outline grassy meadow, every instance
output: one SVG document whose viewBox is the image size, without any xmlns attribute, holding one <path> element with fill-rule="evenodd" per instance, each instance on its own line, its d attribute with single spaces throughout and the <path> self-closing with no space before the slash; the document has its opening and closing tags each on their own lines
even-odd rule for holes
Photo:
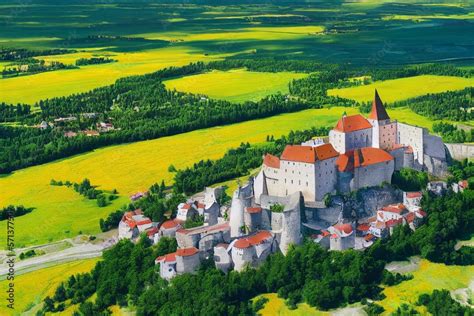
<svg viewBox="0 0 474 316">
<path fill-rule="evenodd" d="M 99 231 L 98 221 L 128 201 L 128 196 L 138 191 L 146 190 L 151 184 L 164 180 L 170 184 L 174 174 L 167 172 L 170 163 L 179 169 L 190 165 L 202 159 L 216 159 L 222 156 L 227 149 L 238 146 L 242 142 L 258 143 L 264 141 L 267 135 L 281 136 L 292 130 L 305 129 L 314 126 L 326 126 L 335 124 L 345 111 L 348 115 L 359 113 L 356 108 L 333 107 L 329 108 L 308 110 L 225 126 L 204 129 L 178 135 L 151 140 L 103 148 L 92 152 L 53 162 L 16 171 L 11 174 L 0 177 L 0 207 L 11 204 L 37 208 L 33 212 L 17 218 L 16 242 L 19 246 L 39 244 L 77 235 L 81 231 L 85 234 L 93 234 Z M 117 189 L 121 197 L 112 204 L 102 208 L 97 207 L 94 200 L 88 200 L 75 192 L 72 188 L 53 186 L 49 184 L 51 179 L 78 182 L 87 177 L 95 185 L 104 190 Z M 404 108 L 399 108 L 388 111 L 391 116 L 405 122 L 429 128 L 433 122 Z M 5 229 L 5 222 L 0 222 L 0 229 Z M 185 154 L 175 148 L 188 149 Z M 231 180 L 230 185 L 236 187 Z M 39 225 L 29 225 L 33 222 Z"/>
<path fill-rule="evenodd" d="M 323 312 L 319 311 L 305 303 L 299 303 L 296 310 L 290 310 L 285 303 L 284 299 L 278 297 L 277 293 L 270 293 L 266 294 L 263 294 L 254 298 L 264 297 L 270 300 L 265 304 L 264 308 L 259 311 L 259 314 L 263 316 L 279 315 L 282 316 L 326 316 L 331 314 L 327 312 Z"/>
<path fill-rule="evenodd" d="M 41 303 L 46 296 L 52 296 L 60 283 L 66 280 L 70 276 L 74 274 L 88 272 L 94 267 L 98 259 L 89 259 L 66 263 L 19 275 L 15 276 L 15 312 L 13 315 L 19 315 L 23 313 L 34 315 L 37 310 L 37 305 Z M 5 304 L 0 305 L 0 315 L 11 315 L 11 310 L 6 308 Z M 3 294 L 8 287 L 8 281 L 2 280 L 0 283 L 0 290 Z"/>
<path fill-rule="evenodd" d="M 232 102 L 257 101 L 266 96 L 279 92 L 283 94 L 288 93 L 288 83 L 294 79 L 299 79 L 307 75 L 288 72 L 271 73 L 246 71 L 245 69 L 237 69 L 229 71 L 213 71 L 208 73 L 183 77 L 163 82 L 168 89 L 175 89 L 182 92 L 188 92 L 196 94 L 203 94 L 215 99 L 223 99 Z"/>
<path fill-rule="evenodd" d="M 374 95 L 374 89 L 377 89 L 383 101 L 389 103 L 419 96 L 431 93 L 438 93 L 455 90 L 460 90 L 470 86 L 474 86 L 474 78 L 466 78 L 446 76 L 425 75 L 411 77 L 375 82 L 367 85 L 336 89 L 332 89 L 328 91 L 328 95 L 332 95 L 355 100 L 360 102 L 371 101 Z"/>
<path fill-rule="evenodd" d="M 420 261 L 418 269 L 412 272 L 414 279 L 405 281 L 397 285 L 385 288 L 382 292 L 386 295 L 385 299 L 376 303 L 383 306 L 386 311 L 383 315 L 388 315 L 397 309 L 402 303 L 413 304 L 417 301 L 419 295 L 425 293 L 430 293 L 435 289 L 446 289 L 451 291 L 468 287 L 469 283 L 474 280 L 474 266 L 448 266 L 443 264 L 433 263 L 423 259 Z"/>
</svg>

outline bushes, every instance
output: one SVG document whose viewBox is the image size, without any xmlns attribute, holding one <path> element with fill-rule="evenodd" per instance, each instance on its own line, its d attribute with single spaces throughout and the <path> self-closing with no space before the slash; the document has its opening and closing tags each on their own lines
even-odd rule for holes
<svg viewBox="0 0 474 316">
<path fill-rule="evenodd" d="M 427 307 L 428 312 L 435 316 L 442 316 L 446 315 L 455 316 L 463 316 L 474 315 L 474 309 L 470 308 L 471 307 L 461 305 L 461 304 L 453 299 L 448 291 L 443 289 L 444 290 L 434 290 L 431 295 L 425 294 L 420 295 L 418 301 L 418 305 L 422 305 Z"/>
<path fill-rule="evenodd" d="M 422 172 L 407 168 L 403 168 L 399 171 L 395 171 L 393 174 L 391 183 L 399 188 L 404 191 L 419 191 L 425 188 L 429 180 L 427 172 Z"/>
<path fill-rule="evenodd" d="M 8 205 L 10 206 L 5 207 L 2 209 L 0 209 L 0 221 L 6 220 L 10 218 L 17 217 L 28 214 L 34 210 L 34 208 L 26 208 L 22 205 L 18 206 Z"/>
</svg>

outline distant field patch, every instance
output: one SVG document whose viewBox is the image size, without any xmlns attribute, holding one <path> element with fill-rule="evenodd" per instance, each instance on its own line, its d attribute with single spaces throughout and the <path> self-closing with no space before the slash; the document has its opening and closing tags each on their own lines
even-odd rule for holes
<svg viewBox="0 0 474 316">
<path fill-rule="evenodd" d="M 420 261 L 419 268 L 411 274 L 415 277 L 411 280 L 405 281 L 398 285 L 390 287 L 386 287 L 383 292 L 387 296 L 384 300 L 375 303 L 382 305 L 386 311 L 384 315 L 394 311 L 403 303 L 414 304 L 417 300 L 419 295 L 423 293 L 430 293 L 435 289 L 446 289 L 451 291 L 462 288 L 466 288 L 474 278 L 474 266 L 449 266 L 442 264 L 433 263 L 423 259 Z"/>
<path fill-rule="evenodd" d="M 209 73 L 190 76 L 169 80 L 164 82 L 168 89 L 175 89 L 178 91 L 207 95 L 212 98 L 219 99 L 224 99 L 233 102 L 256 101 L 268 95 L 278 93 L 276 92 L 288 93 L 288 84 L 291 80 L 302 78 L 306 74 L 301 74 L 286 72 L 274 73 L 256 72 L 252 72 L 241 69 L 237 70 L 225 71 L 213 71 Z"/>
<path fill-rule="evenodd" d="M 277 293 L 271 293 L 267 294 L 263 294 L 257 297 L 265 297 L 269 299 L 269 300 L 265 305 L 263 309 L 259 311 L 259 314 L 263 316 L 281 315 L 282 316 L 316 316 L 331 315 L 327 312 L 323 312 L 319 311 L 305 303 L 298 304 L 298 308 L 295 310 L 290 310 L 285 304 L 284 299 L 278 297 Z"/>
<path fill-rule="evenodd" d="M 99 232 L 98 221 L 127 202 L 130 194 L 145 190 L 152 184 L 164 180 L 168 183 L 172 181 L 174 174 L 168 172 L 168 168 L 171 163 L 178 169 L 189 166 L 202 159 L 218 159 L 230 148 L 236 147 L 243 142 L 257 143 L 264 142 L 267 135 L 279 136 L 288 134 L 290 130 L 298 130 L 335 124 L 345 111 L 348 115 L 359 113 L 357 108 L 334 107 L 330 108 L 308 110 L 225 126 L 204 129 L 178 135 L 99 149 L 92 152 L 46 164 L 16 171 L 9 175 L 0 176 L 0 207 L 8 205 L 25 205 L 36 208 L 34 212 L 16 219 L 16 242 L 17 246 L 39 244 L 74 236 L 81 231 L 85 234 L 94 234 Z M 93 184 L 100 185 L 99 189 L 110 190 L 116 188 L 119 192 L 120 198 L 107 207 L 99 208 L 94 200 L 87 200 L 69 188 L 49 185 L 51 178 L 78 182 L 87 177 Z M 433 122 L 415 114 L 406 108 L 398 108 L 388 112 L 392 117 L 404 122 L 430 128 Z M 0 225 L 0 230 L 6 230 L 4 220 Z M 228 181 L 230 186 L 235 187 L 235 181 Z"/>
<path fill-rule="evenodd" d="M 389 15 L 382 18 L 384 20 L 404 20 L 421 22 L 422 21 L 437 19 L 446 19 L 465 20 L 474 19 L 474 13 L 470 12 L 472 13 L 464 14 L 457 14 L 449 15 L 451 14 L 443 15 Z"/>
<path fill-rule="evenodd" d="M 431 93 L 439 93 L 454 90 L 460 90 L 470 86 L 474 86 L 474 78 L 467 78 L 447 76 L 425 75 L 375 82 L 367 85 L 340 89 L 332 89 L 328 91 L 329 95 L 337 96 L 355 100 L 360 102 L 372 100 L 374 95 L 374 89 L 377 89 L 383 101 L 388 102 L 398 101 Z"/>
<path fill-rule="evenodd" d="M 98 259 L 90 259 L 86 260 L 76 261 L 58 265 L 15 276 L 15 311 L 19 314 L 27 311 L 33 316 L 37 310 L 37 305 L 41 303 L 46 296 L 52 296 L 60 283 L 67 280 L 73 274 L 88 272 L 94 267 Z M 0 305 L 0 315 L 11 315 L 11 310 L 7 308 L 5 303 Z M 7 290 L 7 286 L 10 281 L 2 280 L 0 283 L 0 290 L 3 294 Z"/>
<path fill-rule="evenodd" d="M 42 99 L 69 95 L 74 93 L 85 92 L 98 87 L 114 83 L 117 79 L 128 76 L 150 73 L 169 66 L 181 66 L 198 61 L 209 61 L 218 59 L 226 54 L 209 56 L 192 52 L 187 47 L 167 47 L 148 51 L 129 53 L 113 53 L 110 57 L 118 61 L 114 63 L 92 65 L 75 69 L 47 72 L 26 76 L 17 77 L 0 80 L 0 102 L 15 103 L 25 103 L 32 104 Z M 50 61 L 54 60 L 72 64 L 79 58 L 89 58 L 95 55 L 106 55 L 106 51 L 87 51 L 68 55 L 47 56 L 43 59 Z"/>
</svg>

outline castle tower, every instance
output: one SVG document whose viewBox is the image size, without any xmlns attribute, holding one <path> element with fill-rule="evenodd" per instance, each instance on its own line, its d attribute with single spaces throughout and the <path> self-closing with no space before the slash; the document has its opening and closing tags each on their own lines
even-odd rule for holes
<svg viewBox="0 0 474 316">
<path fill-rule="evenodd" d="M 395 146 L 397 137 L 397 125 L 395 121 L 391 121 L 389 116 L 379 95 L 377 90 L 375 88 L 375 94 L 374 99 L 372 103 L 372 108 L 368 118 L 368 121 L 373 125 L 372 132 L 372 147 L 379 148 L 386 150 L 390 150 Z"/>
</svg>

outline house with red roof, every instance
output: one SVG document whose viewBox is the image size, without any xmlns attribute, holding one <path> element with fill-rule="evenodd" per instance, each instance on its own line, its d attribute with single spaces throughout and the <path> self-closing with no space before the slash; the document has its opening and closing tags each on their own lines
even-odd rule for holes
<svg viewBox="0 0 474 316">
<path fill-rule="evenodd" d="M 179 249 L 175 252 L 160 256 L 155 259 L 155 264 L 160 264 L 160 276 L 164 279 L 169 280 L 175 276 L 185 273 L 191 273 L 195 272 L 198 268 L 200 264 L 200 254 L 198 249 L 192 247 L 190 248 L 183 248 Z"/>
<path fill-rule="evenodd" d="M 344 153 L 347 151 L 359 148 L 368 147 L 372 146 L 372 126 L 370 122 L 360 114 L 348 116 L 345 113 L 339 120 L 333 130 L 330 131 L 329 136 L 329 141 L 339 153 Z"/>
<path fill-rule="evenodd" d="M 184 222 L 188 220 L 190 220 L 198 216 L 199 212 L 196 204 L 192 202 L 187 202 L 189 203 L 180 203 L 178 206 L 177 214 L 176 218 Z"/>
<path fill-rule="evenodd" d="M 264 261 L 268 256 L 277 249 L 274 246 L 274 235 L 269 231 L 258 231 L 256 233 L 233 240 L 229 247 L 234 268 L 236 271 L 240 271 L 247 267 L 256 267 Z"/>
<path fill-rule="evenodd" d="M 348 223 L 343 224 L 339 223 L 329 227 L 328 230 L 330 234 L 330 250 L 335 250 L 340 251 L 356 247 L 355 246 L 355 236 L 356 234 L 353 228 L 352 224 Z"/>
<path fill-rule="evenodd" d="M 403 204 L 411 211 L 413 211 L 419 208 L 421 204 L 422 195 L 422 191 L 416 191 L 414 192 L 403 192 Z"/>
<path fill-rule="evenodd" d="M 123 216 L 118 226 L 118 239 L 129 239 L 134 241 L 138 238 L 141 233 L 146 233 L 149 238 L 153 241 L 157 240 L 158 229 L 155 228 L 152 222 L 148 217 L 144 216 L 140 208 L 135 210 L 126 212 Z"/>
</svg>

